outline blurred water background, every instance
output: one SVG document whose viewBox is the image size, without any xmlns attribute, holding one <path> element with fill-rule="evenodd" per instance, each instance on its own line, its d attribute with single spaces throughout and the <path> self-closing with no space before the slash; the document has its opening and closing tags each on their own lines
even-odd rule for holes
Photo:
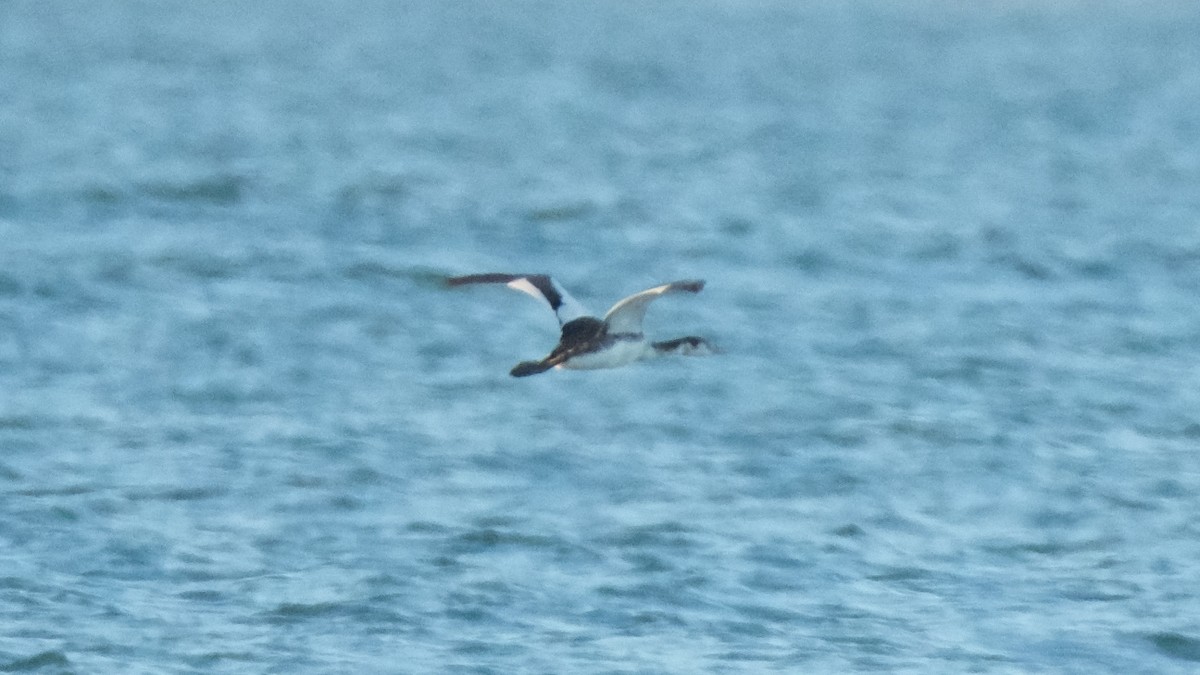
<svg viewBox="0 0 1200 675">
<path fill-rule="evenodd" d="M 44 673 L 330 673 L 1193 672 L 1200 667 L 1200 180 L 1200 9 L 1188 2 L 609 2 L 10 1 L 0 2 L 0 671 Z M 487 271 L 550 272 L 598 313 L 621 296 L 673 278 L 706 278 L 705 293 L 657 301 L 646 322 L 653 338 L 706 334 L 725 354 L 515 380 L 507 369 L 552 347 L 557 326 L 542 306 L 504 288 L 444 289 L 443 275 Z"/>
</svg>

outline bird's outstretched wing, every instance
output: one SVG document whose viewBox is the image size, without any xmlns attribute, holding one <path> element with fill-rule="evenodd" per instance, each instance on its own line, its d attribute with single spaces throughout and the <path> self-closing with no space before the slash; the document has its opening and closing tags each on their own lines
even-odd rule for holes
<svg viewBox="0 0 1200 675">
<path fill-rule="evenodd" d="M 452 277 L 447 280 L 448 285 L 453 286 L 482 283 L 502 283 L 511 288 L 528 294 L 547 303 L 557 316 L 560 326 L 576 318 L 589 315 L 586 309 L 579 303 L 560 285 L 546 274 L 520 274 L 486 273 Z"/>
<path fill-rule="evenodd" d="M 659 296 L 667 293 L 683 291 L 697 293 L 704 287 L 704 280 L 683 280 L 669 283 L 645 290 L 625 298 L 615 304 L 607 313 L 604 318 L 609 333 L 641 333 L 643 320 L 648 304 Z"/>
</svg>

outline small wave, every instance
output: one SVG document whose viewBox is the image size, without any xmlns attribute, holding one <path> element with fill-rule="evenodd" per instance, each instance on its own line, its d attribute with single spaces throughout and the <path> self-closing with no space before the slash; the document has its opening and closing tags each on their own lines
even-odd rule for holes
<svg viewBox="0 0 1200 675">
<path fill-rule="evenodd" d="M 536 222 L 558 222 L 583 220 L 597 211 L 596 205 L 587 201 L 562 201 L 529 208 L 526 214 L 529 219 Z"/>
<path fill-rule="evenodd" d="M 627 527 L 603 541 L 619 547 L 631 547 L 660 546 L 670 548 L 684 548 L 692 546 L 693 541 L 687 534 L 691 531 L 679 522 L 665 522 L 655 524 Z"/>
<path fill-rule="evenodd" d="M 484 550 L 505 546 L 527 547 L 537 549 L 554 549 L 564 546 L 565 542 L 558 538 L 499 530 L 489 527 L 485 527 L 465 532 L 456 538 L 459 543 L 470 549 Z"/>
<path fill-rule="evenodd" d="M 239 176 L 225 175 L 218 175 L 190 179 L 169 181 L 155 181 L 139 184 L 138 188 L 140 192 L 155 199 L 178 202 L 198 202 L 221 205 L 232 205 L 241 201 L 245 191 L 245 179 Z"/>
<path fill-rule="evenodd" d="M 182 486 L 141 490 L 129 493 L 128 497 L 133 501 L 165 501 L 169 502 L 182 501 L 195 501 L 208 499 L 225 495 L 228 491 L 220 486 L 199 486 L 191 487 Z"/>
<path fill-rule="evenodd" d="M 1158 632 L 1146 635 L 1145 638 L 1157 649 L 1164 654 L 1177 659 L 1196 662 L 1200 662 L 1200 639 L 1173 632 Z"/>
<path fill-rule="evenodd" d="M 0 416 L 0 430 L 14 430 L 27 431 L 35 429 L 47 423 L 41 418 L 26 414 L 10 415 Z"/>
<path fill-rule="evenodd" d="M 23 291 L 23 286 L 19 280 L 15 277 L 6 273 L 0 272 L 0 297 L 18 297 Z"/>
<path fill-rule="evenodd" d="M 260 656 L 253 652 L 215 651 L 197 655 L 189 658 L 189 661 L 196 666 L 202 668 L 209 668 L 214 666 L 232 663 L 254 663 L 260 661 Z"/>
<path fill-rule="evenodd" d="M 96 183 L 80 186 L 76 194 L 86 203 L 101 207 L 111 208 L 129 202 L 149 200 L 184 204 L 193 203 L 221 206 L 232 206 L 241 202 L 245 196 L 247 180 L 242 176 L 222 174 L 203 176 L 153 179 L 126 184 Z"/>
<path fill-rule="evenodd" d="M 268 623 L 283 624 L 299 622 L 314 618 L 343 613 L 344 609 L 343 603 L 333 602 L 299 603 L 286 602 L 279 605 L 274 609 L 265 613 L 264 617 Z"/>
<path fill-rule="evenodd" d="M 14 494 L 25 497 L 75 496 L 92 494 L 103 490 L 93 485 L 79 484 L 69 484 L 71 485 L 51 486 L 45 486 L 35 487 L 14 491 Z"/>
<path fill-rule="evenodd" d="M 151 260 L 152 265 L 160 268 L 200 279 L 210 280 L 231 278 L 245 271 L 249 267 L 246 261 L 215 253 L 202 251 L 190 252 L 169 252 L 161 254 Z"/>
<path fill-rule="evenodd" d="M 35 671 L 54 666 L 60 666 L 65 667 L 70 665 L 68 658 L 63 652 L 56 650 L 48 650 L 25 658 L 19 659 L 0 665 L 0 672 L 20 672 Z"/>
</svg>

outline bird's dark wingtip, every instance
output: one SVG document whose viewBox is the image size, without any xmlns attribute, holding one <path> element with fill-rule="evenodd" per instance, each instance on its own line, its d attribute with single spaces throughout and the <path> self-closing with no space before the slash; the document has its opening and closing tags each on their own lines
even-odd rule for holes
<svg viewBox="0 0 1200 675">
<path fill-rule="evenodd" d="M 495 273 L 486 273 L 482 274 L 473 274 L 457 276 L 450 276 L 446 278 L 446 284 L 451 287 L 478 283 L 507 283 L 518 277 L 518 275 Z"/>
</svg>

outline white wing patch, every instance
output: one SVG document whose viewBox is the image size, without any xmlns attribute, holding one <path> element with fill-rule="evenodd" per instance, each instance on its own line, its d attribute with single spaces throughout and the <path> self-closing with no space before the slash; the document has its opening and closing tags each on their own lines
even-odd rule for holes
<svg viewBox="0 0 1200 675">
<path fill-rule="evenodd" d="M 642 330 L 642 325 L 646 310 L 649 303 L 660 296 L 667 293 L 684 291 L 697 293 L 704 287 L 704 282 L 699 280 L 684 280 L 666 284 L 645 290 L 625 298 L 615 304 L 604 317 L 609 333 L 629 333 L 640 334 Z"/>
<path fill-rule="evenodd" d="M 528 294 L 546 303 L 556 315 L 561 325 L 579 317 L 590 316 L 589 312 L 560 285 L 546 274 L 526 274 L 482 273 L 447 278 L 447 284 L 452 287 L 470 284 L 503 283 L 511 288 Z"/>
<path fill-rule="evenodd" d="M 561 325 L 581 316 L 589 316 L 589 312 L 560 285 L 549 276 L 542 276 L 541 281 L 549 283 L 557 295 L 558 307 L 554 307 L 554 300 L 526 276 L 510 280 L 506 285 L 511 288 L 526 293 L 547 303 L 556 314 Z"/>
</svg>

